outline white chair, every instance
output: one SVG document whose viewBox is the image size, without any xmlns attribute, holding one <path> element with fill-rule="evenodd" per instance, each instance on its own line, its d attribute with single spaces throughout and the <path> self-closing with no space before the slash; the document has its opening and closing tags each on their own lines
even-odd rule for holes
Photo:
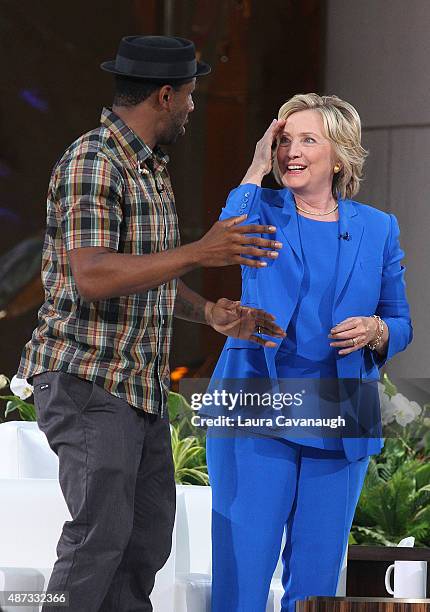
<svg viewBox="0 0 430 612">
<path fill-rule="evenodd" d="M 64 522 L 71 519 L 58 482 L 58 458 L 50 448 L 45 436 L 34 422 L 9 422 L 0 425 L 0 591 L 23 590 L 46 590 L 56 557 L 56 547 Z M 155 612 L 173 612 L 176 539 L 174 531 L 172 550 L 167 562 L 157 575 L 155 585 L 151 597 Z M 29 612 L 38 612 L 39 606 L 19 607 Z M 3 606 L 4 612 L 15 612 L 17 607 Z"/>
<path fill-rule="evenodd" d="M 211 487 L 201 486 L 178 485 L 177 490 L 177 507 L 176 526 L 177 530 L 176 543 L 176 561 L 174 606 L 175 612 L 201 611 L 202 612 L 210 612 L 211 564 Z"/>
<path fill-rule="evenodd" d="M 6 501 L 0 505 L 0 591 L 23 590 L 33 590 L 42 591 L 46 589 L 56 557 L 56 546 L 64 521 L 69 520 L 70 516 L 57 480 L 29 478 L 17 479 L 0 479 L 1 498 Z M 39 606 L 29 606 L 24 608 L 36 612 Z M 14 612 L 17 607 L 10 607 L 10 612 Z M 5 611 L 9 611 L 9 606 L 4 606 Z"/>
</svg>

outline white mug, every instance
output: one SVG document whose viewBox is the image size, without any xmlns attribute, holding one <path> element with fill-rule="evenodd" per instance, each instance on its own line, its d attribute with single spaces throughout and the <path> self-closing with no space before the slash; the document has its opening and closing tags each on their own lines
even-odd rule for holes
<svg viewBox="0 0 430 612">
<path fill-rule="evenodd" d="M 388 593 L 396 598 L 418 598 L 416 599 L 426 598 L 427 570 L 427 561 L 394 561 L 396 562 L 388 567 L 385 576 L 385 586 Z M 390 585 L 391 574 L 394 569 L 394 591 Z"/>
</svg>

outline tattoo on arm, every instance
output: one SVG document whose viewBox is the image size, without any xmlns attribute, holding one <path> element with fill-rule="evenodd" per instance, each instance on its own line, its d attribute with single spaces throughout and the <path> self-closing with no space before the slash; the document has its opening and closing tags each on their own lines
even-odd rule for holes
<svg viewBox="0 0 430 612">
<path fill-rule="evenodd" d="M 204 324 L 207 323 L 205 308 L 207 300 L 187 287 L 180 279 L 178 282 L 178 290 L 175 303 L 174 316 L 181 319 Z"/>
<path fill-rule="evenodd" d="M 196 304 L 191 302 L 184 298 L 184 296 L 178 294 L 176 297 L 174 313 L 175 317 L 190 321 L 202 323 L 206 323 L 205 315 L 204 302 L 201 304 Z"/>
</svg>

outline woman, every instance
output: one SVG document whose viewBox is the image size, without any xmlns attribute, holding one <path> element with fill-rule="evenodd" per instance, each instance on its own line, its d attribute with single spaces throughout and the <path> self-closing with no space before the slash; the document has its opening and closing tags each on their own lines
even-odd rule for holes
<svg viewBox="0 0 430 612">
<path fill-rule="evenodd" d="M 327 379 L 364 381 L 379 378 L 379 368 L 397 352 L 404 350 L 413 337 L 404 282 L 398 225 L 395 216 L 351 200 L 358 190 L 366 153 L 361 144 L 360 116 L 350 104 L 334 96 L 296 95 L 280 108 L 279 113 L 257 145 L 252 162 L 240 186 L 231 193 L 220 218 L 247 214 L 246 223 L 268 224 L 277 227 L 275 241 L 283 243 L 277 259 L 259 268 L 242 267 L 242 302 L 272 312 L 287 335 L 274 349 L 264 338 L 265 328 L 257 328 L 257 343 L 228 338 L 212 379 Z M 283 552 L 283 612 L 294 612 L 296 600 L 312 595 L 334 596 L 355 510 L 371 454 L 381 452 L 379 413 L 376 426 L 358 427 L 360 437 L 298 436 L 268 429 L 257 434 L 236 430 L 224 437 L 214 426 L 208 431 L 207 458 L 213 497 L 213 567 L 212 612 L 264 612 L 271 580 L 278 559 L 284 528 L 287 538 Z M 282 190 L 261 189 L 262 178 L 272 170 Z M 339 394 L 340 409 L 348 412 L 348 395 Z M 368 405 L 351 404 L 366 418 Z"/>
</svg>

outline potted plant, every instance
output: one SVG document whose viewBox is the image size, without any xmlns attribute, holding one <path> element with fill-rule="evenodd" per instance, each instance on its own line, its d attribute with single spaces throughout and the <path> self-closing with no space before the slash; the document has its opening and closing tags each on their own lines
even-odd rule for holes
<svg viewBox="0 0 430 612">
<path fill-rule="evenodd" d="M 430 560 L 430 432 L 429 403 L 422 407 L 402 395 L 385 374 L 379 386 L 382 421 L 386 444 L 379 456 L 371 456 L 365 481 L 356 510 L 349 538 L 347 585 L 347 595 L 381 597 L 387 596 L 384 578 L 387 567 L 396 559 Z M 399 541 L 409 536 L 414 536 L 417 549 L 397 549 Z"/>
<path fill-rule="evenodd" d="M 362 544 L 394 546 L 404 537 L 413 535 L 417 546 L 430 546 L 430 419 L 429 414 L 430 404 L 426 404 L 422 407 L 401 394 L 386 374 L 380 384 L 381 414 L 385 437 L 385 445 L 380 455 L 371 457 L 366 478 L 357 507 L 349 540 L 351 544 Z"/>
</svg>

